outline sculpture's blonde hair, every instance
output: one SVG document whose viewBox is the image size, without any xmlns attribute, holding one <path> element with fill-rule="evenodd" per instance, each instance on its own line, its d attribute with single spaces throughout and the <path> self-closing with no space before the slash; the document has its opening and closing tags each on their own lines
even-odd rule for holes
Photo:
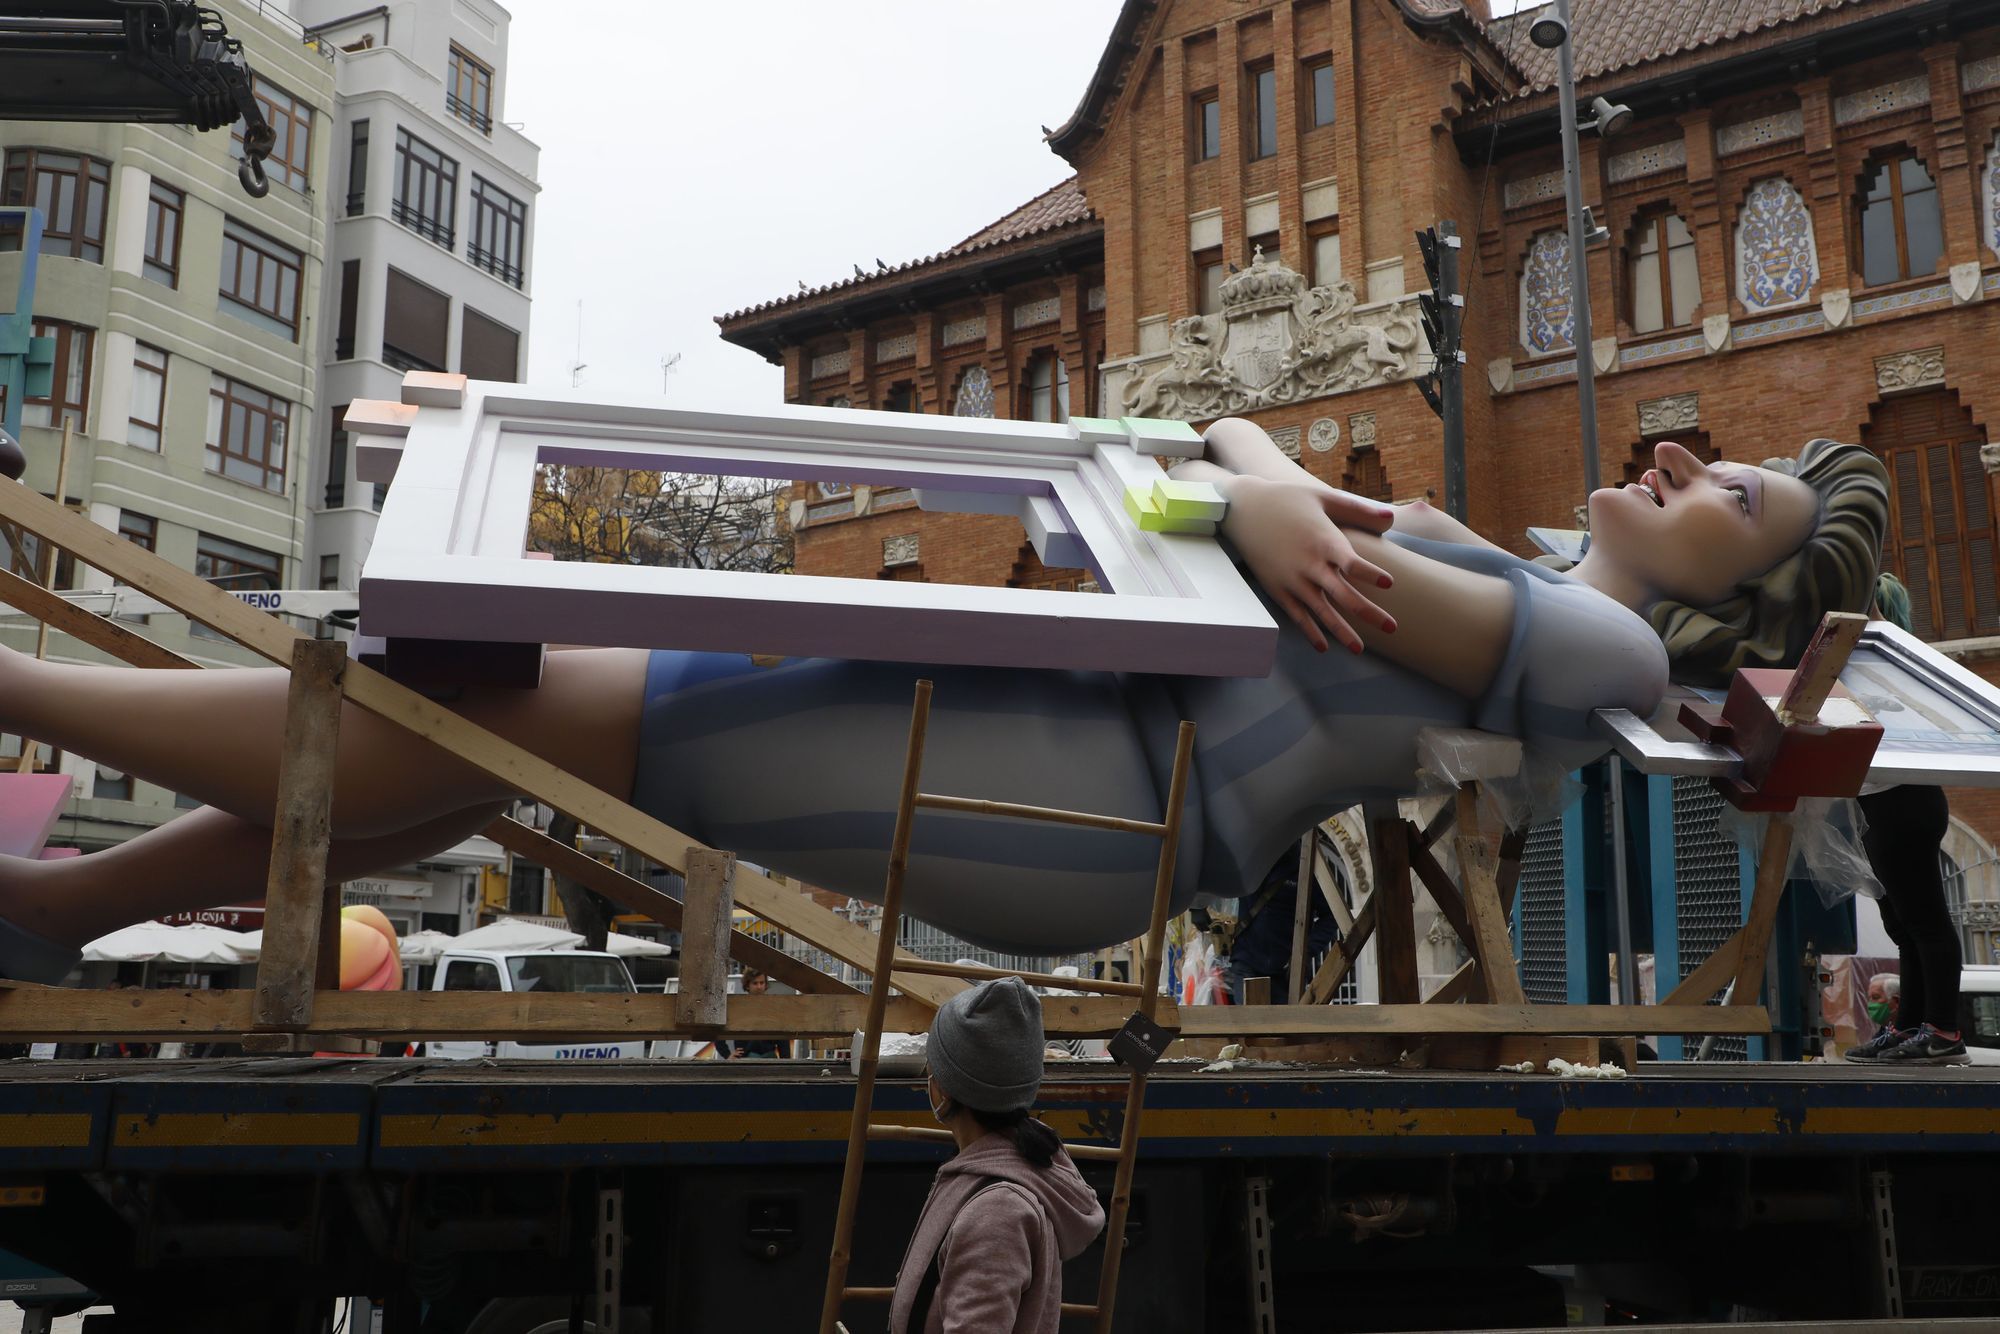
<svg viewBox="0 0 2000 1334">
<path fill-rule="evenodd" d="M 1820 496 L 1820 513 L 1807 543 L 1764 573 L 1742 583 L 1723 602 L 1700 608 L 1665 599 L 1647 609 L 1648 620 L 1667 648 L 1672 680 L 1693 686 L 1724 687 L 1738 667 L 1795 667 L 1826 611 L 1866 612 L 1872 602 L 1888 520 L 1888 475 L 1881 461 L 1865 447 L 1816 438 L 1795 459 L 1767 459 L 1762 467 L 1807 481 Z"/>
</svg>

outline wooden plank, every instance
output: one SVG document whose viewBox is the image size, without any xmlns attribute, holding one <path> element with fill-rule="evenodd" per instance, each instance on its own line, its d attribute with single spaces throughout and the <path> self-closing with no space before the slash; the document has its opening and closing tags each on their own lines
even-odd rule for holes
<svg viewBox="0 0 2000 1334">
<path fill-rule="evenodd" d="M 1419 999 L 1419 976 L 1416 962 L 1412 889 L 1410 883 L 1407 850 L 1410 842 L 1393 802 L 1368 803 L 1370 852 L 1375 885 L 1370 904 L 1375 910 L 1375 930 L 1380 998 L 1384 1004 L 1416 1003 Z"/>
<path fill-rule="evenodd" d="M 1334 915 L 1342 935 L 1350 934 L 1355 929 L 1355 918 L 1340 890 L 1327 859 L 1316 852 L 1313 868 L 1314 881 Z"/>
<path fill-rule="evenodd" d="M 1409 836 L 1408 864 L 1429 893 L 1440 913 L 1467 949 L 1477 957 L 1477 945 L 1460 891 L 1427 848 L 1420 846 L 1420 836 L 1407 822 L 1403 827 Z"/>
<path fill-rule="evenodd" d="M 1814 723 L 1867 624 L 1868 617 L 1858 613 L 1828 612 L 1822 620 L 1777 704 L 1776 715 L 1779 722 L 1786 725 Z"/>
<path fill-rule="evenodd" d="M 1525 845 L 1529 831 L 1524 828 L 1508 830 L 1501 838 L 1496 884 L 1503 910 L 1511 916 L 1524 858 Z"/>
<path fill-rule="evenodd" d="M 334 992 L 319 995 L 304 1032 L 401 1041 L 429 1039 L 555 1041 L 702 1035 L 675 1031 L 672 997 L 654 993 Z M 88 991 L 15 983 L 0 992 L 0 1041 L 123 1038 L 135 1040 L 233 1040 L 250 1031 L 255 994 L 252 990 L 140 991 Z M 852 994 L 732 996 L 723 1037 L 849 1037 L 862 1026 L 866 997 Z M 1098 997 L 1049 997 L 1044 1000 L 1045 1031 L 1061 1037 L 1109 1037 L 1121 1028 L 1133 1009 L 1129 999 Z M 885 1027 L 897 1031 L 924 1032 L 934 1014 L 932 1007 L 908 997 L 891 996 L 885 1012 Z M 1158 1019 L 1174 1027 L 1182 1013 L 1167 1002 Z"/>
<path fill-rule="evenodd" d="M 1136 996 L 1143 990 L 1135 983 L 1068 976 L 945 961 L 906 959 L 896 965 L 896 971 L 959 978 L 971 981 L 983 981 L 1006 977 L 1016 977 L 1032 986 L 1081 991 L 1085 993 Z"/>
<path fill-rule="evenodd" d="M 1353 931 L 1342 936 L 1320 967 L 1303 999 L 1307 1005 L 1327 1004 L 1354 965 L 1375 930 L 1376 897 L 1372 893 L 1356 915 Z"/>
<path fill-rule="evenodd" d="M 330 880 L 321 887 L 322 928 L 319 934 L 315 965 L 315 989 L 319 991 L 338 991 L 340 987 L 340 959 L 342 943 L 341 915 L 343 886 L 340 882 Z"/>
<path fill-rule="evenodd" d="M 679 978 L 675 1007 L 676 1025 L 697 1030 L 718 1030 L 726 1021 L 729 990 L 728 947 L 734 905 L 733 880 L 736 859 L 729 853 L 692 849 L 688 855 Z"/>
<path fill-rule="evenodd" d="M 1500 902 L 1496 881 L 1497 859 L 1484 838 L 1461 834 L 1455 842 L 1464 883 L 1465 907 L 1474 934 L 1473 951 L 1480 964 L 1481 977 L 1488 1002 L 1502 1005 L 1526 1004 L 1505 914 Z"/>
<path fill-rule="evenodd" d="M 1265 1007 L 1272 1003 L 1272 979 L 1266 976 L 1244 978 L 1242 1005 L 1247 1006 Z M 1253 1021 L 1246 1019 L 1245 1028 L 1257 1027 Z"/>
<path fill-rule="evenodd" d="M 685 851 L 706 846 L 357 662 L 346 673 L 342 684 L 350 701 L 431 741 L 513 789 L 566 812 L 598 832 L 670 868 L 684 872 Z M 118 578 L 278 664 L 289 665 L 293 644 L 303 637 L 268 614 L 253 609 L 211 585 L 49 501 L 25 487 L 0 487 L 0 519 L 9 519 L 68 550 L 81 561 Z M 740 866 L 735 881 L 739 905 L 836 957 L 865 968 L 873 959 L 874 934 L 842 919 L 793 890 Z M 964 987 L 956 981 L 897 974 L 897 988 L 934 1006 Z"/>
<path fill-rule="evenodd" d="M 1295 906 L 1287 980 L 1288 1001 L 1293 1004 L 1300 1003 L 1308 980 L 1304 976 L 1312 897 L 1315 891 L 1312 879 L 1312 869 L 1316 861 L 1317 827 L 1307 832 L 1301 840 L 1295 880 Z"/>
<path fill-rule="evenodd" d="M 63 419 L 55 494 L 55 501 L 59 506 L 65 504 L 72 452 L 74 422 L 66 414 Z M 43 542 L 41 553 L 39 580 L 46 590 L 53 591 L 56 584 L 57 554 L 52 544 Z M 38 743 L 25 735 L 20 738 L 21 747 L 17 767 L 18 774 L 29 774 L 35 771 L 39 750 Z M 37 624 L 34 658 L 38 661 L 46 659 L 50 628 L 46 620 Z"/>
<path fill-rule="evenodd" d="M 1160 837 L 1165 835 L 1163 823 L 1026 804 L 939 794 L 918 794 L 916 805 L 921 808 L 1079 826 Z"/>
<path fill-rule="evenodd" d="M 1793 817 L 1781 813 L 1772 815 L 1765 832 L 1750 908 L 1741 932 L 1741 950 L 1735 974 L 1735 986 L 1727 1003 L 1732 1006 L 1751 1006 L 1759 1003 L 1764 981 L 1765 962 L 1775 925 L 1775 920 L 1784 891 L 1794 834 Z"/>
<path fill-rule="evenodd" d="M 325 920 L 326 873 L 335 762 L 341 710 L 340 682 L 349 662 L 345 645 L 338 641 L 300 640 L 293 656 L 266 896 L 266 918 L 258 967 L 254 1026 L 269 1029 L 298 1029 L 311 1020 L 323 931 L 337 931 L 336 922 Z"/>
<path fill-rule="evenodd" d="M 1664 1006 L 1702 1005 L 1729 984 L 1734 977 L 1743 942 L 1743 933 L 1740 929 L 1721 945 L 1677 986 L 1659 1001 Z"/>
<path fill-rule="evenodd" d="M 671 896 L 511 818 L 501 817 L 481 833 L 507 849 L 588 887 L 628 911 L 644 914 L 670 928 L 679 931 L 684 916 L 681 902 Z M 729 956 L 747 967 L 766 973 L 776 981 L 808 994 L 860 994 L 858 990 L 777 948 L 734 929 L 729 936 Z"/>
<path fill-rule="evenodd" d="M 1256 1013 L 1256 1030 L 1270 1035 L 1465 1033 L 1592 1036 L 1661 1033 L 1767 1034 L 1770 1022 L 1761 1007 L 1566 1005 L 1384 1005 L 1268 1006 Z M 1184 1037 L 1228 1036 L 1245 1027 L 1243 1014 L 1230 1014 L 1231 1007 L 1187 1007 L 1180 1010 L 1179 1025 Z"/>
<path fill-rule="evenodd" d="M 39 619 L 50 626 L 131 665 L 149 668 L 200 669 L 198 664 L 159 645 L 119 623 L 92 612 L 9 571 L 0 568 L 0 603 Z"/>
<path fill-rule="evenodd" d="M 1468 959 L 1422 1003 L 1435 1005 L 1450 1004 L 1473 998 L 1480 992 L 1479 966 L 1476 960 Z"/>
</svg>

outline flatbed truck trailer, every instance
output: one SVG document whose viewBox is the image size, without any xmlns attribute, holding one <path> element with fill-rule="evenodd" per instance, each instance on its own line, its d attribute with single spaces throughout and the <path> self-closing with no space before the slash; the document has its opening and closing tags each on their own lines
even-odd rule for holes
<svg viewBox="0 0 2000 1334">
<path fill-rule="evenodd" d="M 1116 1324 L 1118 1330 L 1301 1331 L 1558 1325 L 1606 1310 L 1686 1321 L 1748 1316 L 1820 1323 L 1879 1315 L 2000 1317 L 2000 1068 L 1893 1070 L 1811 1063 L 1644 1063 L 1626 1079 L 1264 1065 L 1219 1071 L 1164 1062 L 1150 1088 Z M 82 1282 L 118 1311 L 96 1331 L 184 1331 L 193 1310 L 206 1334 L 322 1330 L 330 1299 L 372 1295 L 386 1333 L 523 1334 L 597 1328 L 591 1294 L 614 1283 L 622 1330 L 696 1334 L 813 1328 L 825 1274 L 854 1083 L 845 1065 L 803 1061 L 551 1063 L 266 1057 L 210 1060 L 10 1061 L 0 1071 L 0 1247 Z M 941 1151 L 921 1143 L 872 1144 L 851 1276 L 858 1285 L 889 1284 Z M 1104 1062 L 1054 1068 L 1040 1102 L 1047 1120 L 1071 1142 L 1112 1143 L 1123 1108 L 1123 1072 Z M 923 1126 L 930 1119 L 921 1082 L 887 1079 L 877 1088 L 877 1120 Z M 1068 1267 L 1066 1292 L 1094 1292 L 1097 1251 Z M 884 1308 L 850 1305 L 853 1332 L 883 1328 Z M 1087 1164 L 1086 1176 L 1108 1189 L 1108 1165 Z"/>
</svg>

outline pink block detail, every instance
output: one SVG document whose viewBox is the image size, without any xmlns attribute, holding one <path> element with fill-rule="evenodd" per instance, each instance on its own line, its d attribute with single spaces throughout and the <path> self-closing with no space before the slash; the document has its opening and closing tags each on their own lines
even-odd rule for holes
<svg viewBox="0 0 2000 1334">
<path fill-rule="evenodd" d="M 73 783 L 72 776 L 64 774 L 0 774 L 0 855 L 33 858 L 41 851 L 68 799 Z"/>
<path fill-rule="evenodd" d="M 75 848 L 46 848 L 41 851 L 38 859 L 44 861 L 54 861 L 77 857 L 83 855 L 81 849 Z"/>
</svg>

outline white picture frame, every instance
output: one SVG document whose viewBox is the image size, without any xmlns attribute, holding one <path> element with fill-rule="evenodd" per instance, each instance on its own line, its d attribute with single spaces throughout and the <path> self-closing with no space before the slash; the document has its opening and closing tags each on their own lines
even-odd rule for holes
<svg viewBox="0 0 2000 1334">
<path fill-rule="evenodd" d="M 361 480 L 391 484 L 360 582 L 363 635 L 418 640 L 607 645 L 997 666 L 1260 677 L 1271 669 L 1278 626 L 1220 543 L 1208 535 L 1143 532 L 1125 512 L 1125 492 L 1162 476 L 1154 457 L 1199 457 L 1203 440 L 1183 421 L 1078 418 L 1058 424 L 787 405 L 749 414 L 409 372 L 399 403 L 356 400 L 345 413 Z M 922 507 L 1017 515 L 1045 564 L 1089 567 L 1104 593 L 530 560 L 525 550 L 535 464 L 543 460 L 618 468 L 913 487 Z"/>
</svg>

